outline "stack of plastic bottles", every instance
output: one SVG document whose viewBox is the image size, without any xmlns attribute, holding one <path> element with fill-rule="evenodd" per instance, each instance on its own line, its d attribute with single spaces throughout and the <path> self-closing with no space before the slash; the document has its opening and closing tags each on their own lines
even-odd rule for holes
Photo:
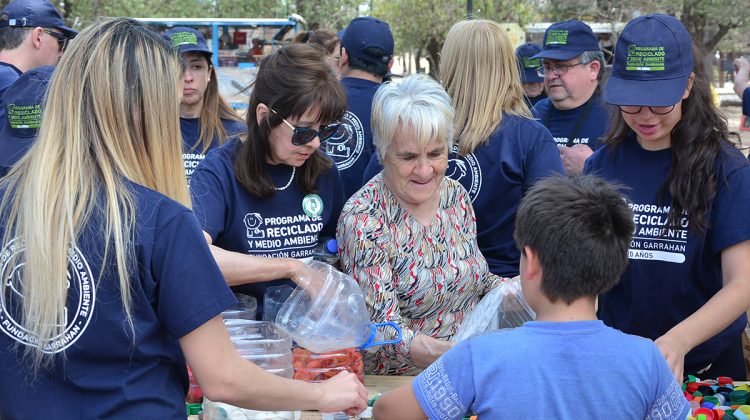
<svg viewBox="0 0 750 420">
<path fill-rule="evenodd" d="M 732 378 L 726 377 L 719 377 L 715 380 L 708 379 L 702 380 L 691 375 L 683 385 L 683 393 L 691 405 L 691 415 L 687 420 L 750 420 L 750 386 L 744 384 L 735 386 Z"/>
</svg>

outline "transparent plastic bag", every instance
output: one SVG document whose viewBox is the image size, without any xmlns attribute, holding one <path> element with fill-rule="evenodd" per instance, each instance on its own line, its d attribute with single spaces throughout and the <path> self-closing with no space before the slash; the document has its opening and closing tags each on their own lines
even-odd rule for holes
<svg viewBox="0 0 750 420">
<path fill-rule="evenodd" d="M 316 353 L 321 353 L 351 347 L 365 348 L 376 345 L 388 344 L 401 342 L 401 329 L 393 322 L 375 324 L 371 323 L 362 292 L 357 283 L 349 276 L 336 270 L 329 265 L 315 260 L 309 266 L 307 276 L 282 305 L 276 317 L 276 323 L 286 330 L 300 346 Z M 377 327 L 386 326 L 397 329 L 397 339 L 379 342 L 375 341 Z"/>
<path fill-rule="evenodd" d="M 535 319 L 535 313 L 528 305 L 523 296 L 519 277 L 515 277 L 507 282 L 499 285 L 482 298 L 467 316 L 452 339 L 454 341 L 460 341 L 492 331 L 513 328 L 520 326 L 525 322 Z"/>
</svg>

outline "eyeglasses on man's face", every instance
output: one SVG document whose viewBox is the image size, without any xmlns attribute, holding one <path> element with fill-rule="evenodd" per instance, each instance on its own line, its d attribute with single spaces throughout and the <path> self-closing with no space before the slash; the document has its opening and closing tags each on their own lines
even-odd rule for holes
<svg viewBox="0 0 750 420">
<path fill-rule="evenodd" d="M 302 146 L 307 144 L 314 140 L 315 137 L 319 137 L 321 144 L 341 133 L 344 128 L 342 124 L 338 123 L 334 123 L 323 126 L 319 131 L 308 127 L 296 127 L 283 118 L 282 121 L 293 130 L 291 141 L 294 146 Z M 274 114 L 278 114 L 274 109 L 269 108 Z"/>
<path fill-rule="evenodd" d="M 587 63 L 581 63 L 558 65 L 551 64 L 545 62 L 544 64 L 536 69 L 537 75 L 540 77 L 544 77 L 549 74 L 554 74 L 559 77 L 565 75 L 568 71 L 568 69 L 575 66 L 589 64 Z"/>
<path fill-rule="evenodd" d="M 57 40 L 58 44 L 58 51 L 60 52 L 64 52 L 67 46 L 68 39 L 69 38 L 64 35 L 60 33 L 44 28 L 43 31 Z"/>
</svg>

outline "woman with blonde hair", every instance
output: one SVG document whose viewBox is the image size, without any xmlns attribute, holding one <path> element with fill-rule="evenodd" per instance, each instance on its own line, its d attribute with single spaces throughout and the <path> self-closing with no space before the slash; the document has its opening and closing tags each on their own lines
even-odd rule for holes
<svg viewBox="0 0 750 420">
<path fill-rule="evenodd" d="M 515 213 L 522 197 L 534 182 L 553 173 L 563 173 L 559 152 L 548 130 L 532 118 L 526 103 L 513 48 L 503 29 L 495 22 L 487 20 L 467 20 L 456 23 L 450 30 L 442 50 L 440 70 L 443 85 L 452 99 L 455 109 L 455 145 L 448 171 L 449 176 L 459 181 L 468 192 L 476 213 L 478 245 L 493 273 L 508 277 L 517 276 L 520 256 L 513 239 Z"/>
<path fill-rule="evenodd" d="M 183 83 L 180 107 L 180 128 L 183 140 L 183 159 L 185 167 L 185 175 L 189 181 L 193 172 L 208 151 L 225 143 L 228 138 L 245 131 L 244 121 L 238 116 L 219 92 L 218 76 L 211 60 L 213 53 L 208 47 L 202 33 L 196 29 L 184 27 L 174 27 L 163 34 L 181 53 L 185 64 L 183 72 Z"/>
<path fill-rule="evenodd" d="M 186 360 L 205 394 L 211 399 L 259 409 L 322 409 L 328 411 L 364 408 L 365 389 L 349 374 L 323 385 L 309 384 L 277 377 L 240 358 L 232 346 L 218 313 L 236 301 L 224 282 L 190 210 L 187 184 L 182 176 L 177 95 L 180 84 L 180 57 L 161 37 L 131 19 L 100 20 L 82 32 L 60 62 L 52 78 L 38 141 L 0 184 L 0 254 L 3 283 L 0 287 L 0 353 L 0 418 L 53 418 L 61 416 L 84 418 L 184 418 L 184 399 L 187 388 Z"/>
</svg>

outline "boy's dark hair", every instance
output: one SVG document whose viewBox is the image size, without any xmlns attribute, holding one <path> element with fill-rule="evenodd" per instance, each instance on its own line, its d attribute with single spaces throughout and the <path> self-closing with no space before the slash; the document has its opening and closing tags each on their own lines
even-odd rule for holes
<svg viewBox="0 0 750 420">
<path fill-rule="evenodd" d="M 530 189 L 522 200 L 516 215 L 514 238 L 519 249 L 523 252 L 526 245 L 538 254 L 543 274 L 540 291 L 553 303 L 560 299 L 569 304 L 581 297 L 598 295 L 612 288 L 619 280 L 628 260 L 628 250 L 634 229 L 632 212 L 617 187 L 595 176 L 576 176 L 568 178 L 554 177 L 539 181 Z"/>
</svg>

